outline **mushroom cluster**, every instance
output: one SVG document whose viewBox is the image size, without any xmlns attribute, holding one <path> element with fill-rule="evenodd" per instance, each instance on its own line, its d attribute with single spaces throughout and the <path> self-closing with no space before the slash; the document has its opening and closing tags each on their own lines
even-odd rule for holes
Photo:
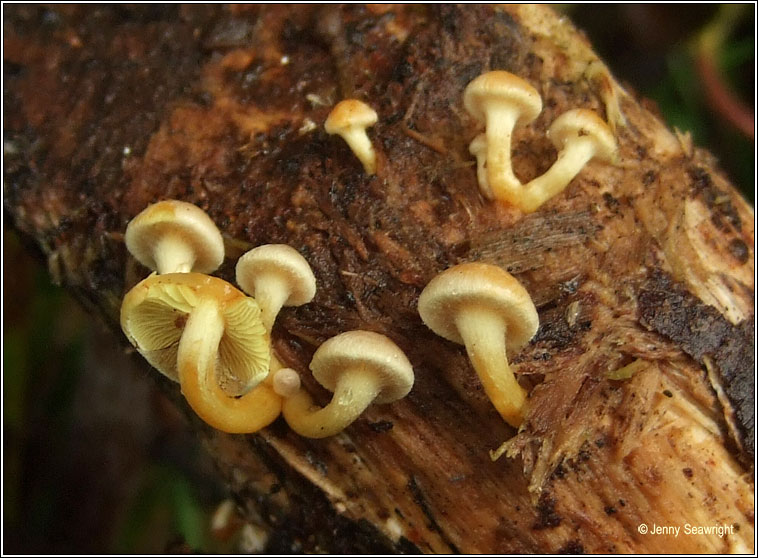
<svg viewBox="0 0 758 558">
<path fill-rule="evenodd" d="M 207 275 L 219 267 L 225 257 L 221 234 L 207 215 L 194 205 L 170 199 L 151 205 L 133 219 L 126 228 L 126 245 L 132 256 L 155 271 L 125 294 L 121 309 L 121 326 L 128 339 L 154 368 L 181 385 L 182 393 L 196 414 L 211 426 L 229 433 L 253 433 L 268 425 L 280 415 L 285 400 L 285 420 L 301 435 L 319 438 L 336 434 L 353 422 L 372 402 L 390 402 L 405 396 L 413 384 L 413 369 L 402 351 L 385 336 L 365 331 L 350 331 L 328 340 L 315 353 L 311 366 L 315 380 L 335 393 L 333 401 L 323 409 L 312 411 L 312 397 L 302 389 L 298 372 L 282 366 L 271 348 L 271 331 L 282 306 L 298 306 L 310 302 L 316 294 L 316 279 L 307 261 L 292 247 L 281 244 L 265 245 L 254 248 L 237 260 L 236 279 L 242 290 L 217 277 Z"/>
<path fill-rule="evenodd" d="M 590 160 L 595 159 L 605 162 L 616 162 L 617 146 L 615 136 L 607 124 L 591 110 L 574 108 L 559 116 L 549 127 L 547 135 L 559 151 L 557 159 L 546 173 L 523 185 L 514 173 L 511 162 L 511 137 L 515 126 L 531 123 L 542 111 L 542 103 L 539 93 L 526 81 L 506 71 L 491 71 L 477 77 L 464 89 L 463 104 L 470 115 L 485 127 L 485 132 L 476 136 L 468 148 L 477 160 L 477 179 L 481 192 L 486 198 L 506 202 L 526 212 L 531 212 L 562 191 Z"/>
<path fill-rule="evenodd" d="M 527 393 L 518 383 L 508 363 L 507 355 L 521 348 L 535 335 L 539 323 L 537 311 L 528 293 L 515 278 L 501 268 L 490 264 L 471 262 L 449 268 L 432 279 L 421 293 L 418 303 L 418 311 L 424 323 L 439 336 L 465 346 L 467 353 L 488 397 L 505 421 L 518 428 L 523 420 Z"/>
<path fill-rule="evenodd" d="M 156 272 L 137 284 L 125 295 L 121 308 L 121 326 L 128 339 L 154 368 L 181 385 L 182 392 L 197 415 L 216 428 L 229 432 L 253 432 L 272 422 L 281 412 L 281 398 L 263 382 L 269 374 L 270 345 L 258 303 L 222 279 L 208 275 L 219 267 L 224 257 L 224 246 L 220 231 L 204 212 L 192 204 L 174 200 L 165 200 L 149 206 L 128 223 L 125 238 L 127 249 L 136 259 Z"/>
</svg>

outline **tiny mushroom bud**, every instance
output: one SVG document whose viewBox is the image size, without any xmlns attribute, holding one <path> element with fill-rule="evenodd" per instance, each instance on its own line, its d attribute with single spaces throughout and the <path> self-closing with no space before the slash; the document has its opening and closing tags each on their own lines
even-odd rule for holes
<svg viewBox="0 0 758 558">
<path fill-rule="evenodd" d="M 149 206 L 131 220 L 126 229 L 125 238 L 127 249 L 141 263 L 151 269 L 156 270 L 159 274 L 194 271 L 202 273 L 210 273 L 220 266 L 224 258 L 224 244 L 220 231 L 204 211 L 192 204 L 175 200 L 165 200 Z"/>
<path fill-rule="evenodd" d="M 342 101 L 335 106 L 328 116 L 324 124 L 325 130 L 328 134 L 338 134 L 344 139 L 350 148 L 363 165 L 367 174 L 374 174 L 376 170 L 376 156 L 371 142 L 366 132 L 366 128 L 375 124 L 378 118 L 377 113 L 370 107 L 357 99 L 348 99 Z"/>
<path fill-rule="evenodd" d="M 509 366 L 506 351 L 512 352 L 527 343 L 535 335 L 538 325 L 538 314 L 527 291 L 507 272 L 496 266 L 480 263 L 465 263 L 450 268 L 433 278 L 420 295 L 418 309 L 423 322 L 438 335 L 456 343 L 463 344 L 490 400 L 504 419 L 514 427 L 519 427 L 523 419 L 526 394 L 516 380 Z"/>
<path fill-rule="evenodd" d="M 492 71 L 481 75 L 468 84 L 464 92 L 463 101 L 465 109 L 477 120 L 485 125 L 487 151 L 486 158 L 488 186 L 496 199 L 505 200 L 509 194 L 520 191 L 521 183 L 513 172 L 511 164 L 511 138 L 513 130 L 517 124 L 525 124 L 535 120 L 543 108 L 540 94 L 528 82 L 506 71 Z M 486 192 L 486 186 L 480 181 L 480 187 Z"/>
<path fill-rule="evenodd" d="M 585 109 L 574 109 L 561 114 L 551 125 L 548 131 L 548 137 L 559 151 L 557 159 L 545 173 L 526 184 L 522 195 L 514 198 L 512 202 L 525 212 L 530 212 L 563 190 L 591 159 L 596 158 L 605 162 L 614 162 L 617 157 L 617 144 L 613 133 L 606 123 L 593 111 Z"/>
<path fill-rule="evenodd" d="M 290 368 L 282 368 L 274 373 L 272 384 L 273 390 L 280 396 L 286 398 L 290 397 L 296 393 L 300 389 L 301 385 L 299 374 L 294 370 Z"/>
<path fill-rule="evenodd" d="M 303 256 L 292 247 L 282 244 L 270 244 L 257 247 L 249 251 L 239 259 L 236 268 L 236 280 L 244 292 L 255 298 L 261 309 L 261 318 L 266 331 L 270 333 L 274 322 L 282 306 L 299 306 L 310 302 L 316 294 L 316 279 L 310 266 Z"/>
<path fill-rule="evenodd" d="M 269 372 L 270 350 L 260 318 L 260 309 L 255 301 L 221 279 L 198 273 L 190 272 L 148 276 L 125 295 L 121 309 L 121 327 L 130 341 L 152 366 L 173 380 L 180 382 L 182 391 L 193 410 L 206 422 L 217 429 L 233 433 L 254 432 L 271 423 L 281 412 L 281 400 L 268 385 L 261 384 Z M 232 396 L 245 394 L 238 398 Z"/>
<path fill-rule="evenodd" d="M 493 200 L 494 196 L 489 184 L 487 177 L 486 157 L 487 151 L 487 142 L 485 134 L 479 134 L 472 141 L 469 146 L 469 152 L 477 158 L 477 178 L 480 190 L 487 199 Z"/>
<path fill-rule="evenodd" d="M 312 410 L 313 402 L 310 395 L 302 389 L 284 400 L 282 413 L 291 428 L 300 435 L 311 438 L 321 438 L 337 434 L 349 425 L 372 403 L 390 403 L 407 395 L 414 382 L 413 368 L 405 355 L 387 336 L 367 331 L 350 331 L 326 340 L 314 354 L 310 367 L 314 377 L 322 386 L 334 393 L 331 402 L 323 408 Z"/>
</svg>

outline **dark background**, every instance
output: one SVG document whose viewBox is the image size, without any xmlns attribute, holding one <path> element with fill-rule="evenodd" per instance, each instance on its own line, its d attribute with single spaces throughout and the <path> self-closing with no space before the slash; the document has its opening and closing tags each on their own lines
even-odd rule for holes
<svg viewBox="0 0 758 558">
<path fill-rule="evenodd" d="M 62 289 L 52 286 L 46 269 L 13 232 L 4 227 L 3 279 L 4 495 L 3 505 L 4 553 L 151 553 L 195 549 L 210 552 L 260 549 L 253 527 L 226 540 L 210 533 L 210 515 L 227 496 L 216 482 L 213 465 L 194 439 L 184 418 L 158 390 L 150 369 L 122 347 L 98 319 L 85 313 Z M 721 4 L 651 4 L 576 4 L 557 7 L 586 32 L 598 53 L 627 88 L 654 100 L 651 104 L 674 127 L 691 132 L 696 145 L 709 148 L 718 158 L 726 172 L 752 202 L 754 194 L 755 160 L 754 142 L 734 128 L 707 101 L 693 59 L 699 33 L 725 16 Z M 736 22 L 716 56 L 725 82 L 750 109 L 754 109 L 755 59 L 754 4 L 737 7 Z"/>
</svg>

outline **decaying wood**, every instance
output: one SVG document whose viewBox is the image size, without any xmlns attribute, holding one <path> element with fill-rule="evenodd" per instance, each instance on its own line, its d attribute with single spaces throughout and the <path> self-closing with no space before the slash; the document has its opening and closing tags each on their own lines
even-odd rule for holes
<svg viewBox="0 0 758 558">
<path fill-rule="evenodd" d="M 5 212 L 42 250 L 53 276 L 117 329 L 122 294 L 147 273 L 127 253 L 122 239 L 127 221 L 151 202 L 167 198 L 185 199 L 204 208 L 224 232 L 228 246 L 220 276 L 231 281 L 237 255 L 262 243 L 289 243 L 309 259 L 320 288 L 312 304 L 282 311 L 274 331 L 275 350 L 322 404 L 330 397 L 308 374 L 309 357 L 326 338 L 354 328 L 386 333 L 406 352 L 416 372 L 412 394 L 396 404 L 372 407 L 343 434 L 322 441 L 299 438 L 280 420 L 258 435 L 232 437 L 195 423 L 247 517 L 270 531 L 270 551 L 575 552 L 753 552 L 753 313 L 754 293 L 753 212 L 719 171 L 713 158 L 673 132 L 609 75 L 579 32 L 547 8 L 531 6 L 160 6 L 52 7 L 13 5 L 5 9 Z M 565 191 L 529 216 L 482 198 L 476 185 L 476 166 L 466 147 L 479 130 L 461 106 L 462 89 L 474 76 L 491 69 L 509 70 L 537 86 L 545 105 L 537 121 L 514 132 L 514 172 L 525 181 L 547 170 L 556 155 L 544 132 L 556 117 L 570 108 L 592 108 L 615 124 L 622 158 L 617 166 L 590 162 Z M 436 336 L 423 325 L 415 309 L 419 292 L 434 275 L 456 262 L 484 260 L 511 270 L 531 293 L 542 321 L 537 337 L 513 359 L 514 369 L 530 392 L 526 424 L 518 434 L 501 420 L 485 396 L 462 348 Z M 370 132 L 378 157 L 378 173 L 370 178 L 339 137 L 325 135 L 322 125 L 332 105 L 350 95 L 375 107 L 380 119 Z M 640 525 L 726 527 L 728 534 L 653 535 L 638 532 Z M 154 376 L 185 410 L 178 386 Z M 489 457 L 506 440 L 502 458 Z"/>
</svg>

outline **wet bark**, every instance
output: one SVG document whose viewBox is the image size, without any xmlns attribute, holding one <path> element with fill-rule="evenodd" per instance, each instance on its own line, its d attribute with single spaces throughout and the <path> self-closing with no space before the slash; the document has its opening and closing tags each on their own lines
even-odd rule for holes
<svg viewBox="0 0 758 558">
<path fill-rule="evenodd" d="M 722 175 L 711 156 L 662 124 L 645 102 L 618 85 L 573 26 L 546 8 L 478 6 L 147 6 L 55 7 L 12 5 L 5 10 L 5 128 L 4 210 L 14 225 L 44 253 L 52 276 L 109 323 L 128 348 L 117 324 L 122 295 L 148 272 L 128 256 L 122 239 L 127 222 L 149 203 L 166 198 L 184 199 L 205 209 L 224 233 L 228 257 L 217 275 L 231 281 L 236 260 L 246 249 L 265 243 L 289 243 L 308 259 L 319 282 L 312 304 L 282 311 L 273 332 L 274 347 L 285 364 L 301 372 L 307 388 L 322 405 L 331 397 L 308 374 L 310 356 L 325 339 L 349 329 L 367 329 L 388 335 L 406 352 L 417 374 L 414 389 L 402 402 L 371 408 L 343 434 L 323 440 L 300 439 L 281 419 L 258 435 L 230 436 L 194 421 L 247 518 L 269 530 L 269 551 L 390 552 L 752 552 L 754 514 L 749 466 L 753 450 L 754 212 Z M 590 162 L 566 190 L 529 216 L 481 197 L 468 144 L 480 130 L 461 105 L 462 90 L 471 79 L 490 69 L 505 69 L 530 81 L 542 95 L 544 108 L 537 120 L 513 133 L 513 170 L 525 182 L 547 170 L 557 154 L 544 133 L 556 116 L 571 108 L 590 108 L 615 123 L 621 158 L 617 166 Z M 443 340 L 424 327 L 415 308 L 420 291 L 434 275 L 454 264 L 474 260 L 492 262 L 513 272 L 531 294 L 540 314 L 540 331 L 528 346 L 508 358 L 529 395 L 529 411 L 520 433 L 503 422 L 487 399 L 461 347 Z M 378 158 L 378 174 L 369 177 L 341 139 L 324 133 L 322 124 L 334 103 L 345 97 L 361 98 L 379 112 L 379 122 L 369 130 Z M 732 534 L 643 535 L 639 524 L 729 526 Z M 177 386 L 154 376 L 191 417 Z M 489 453 L 508 439 L 504 455 L 494 462 Z"/>
</svg>

